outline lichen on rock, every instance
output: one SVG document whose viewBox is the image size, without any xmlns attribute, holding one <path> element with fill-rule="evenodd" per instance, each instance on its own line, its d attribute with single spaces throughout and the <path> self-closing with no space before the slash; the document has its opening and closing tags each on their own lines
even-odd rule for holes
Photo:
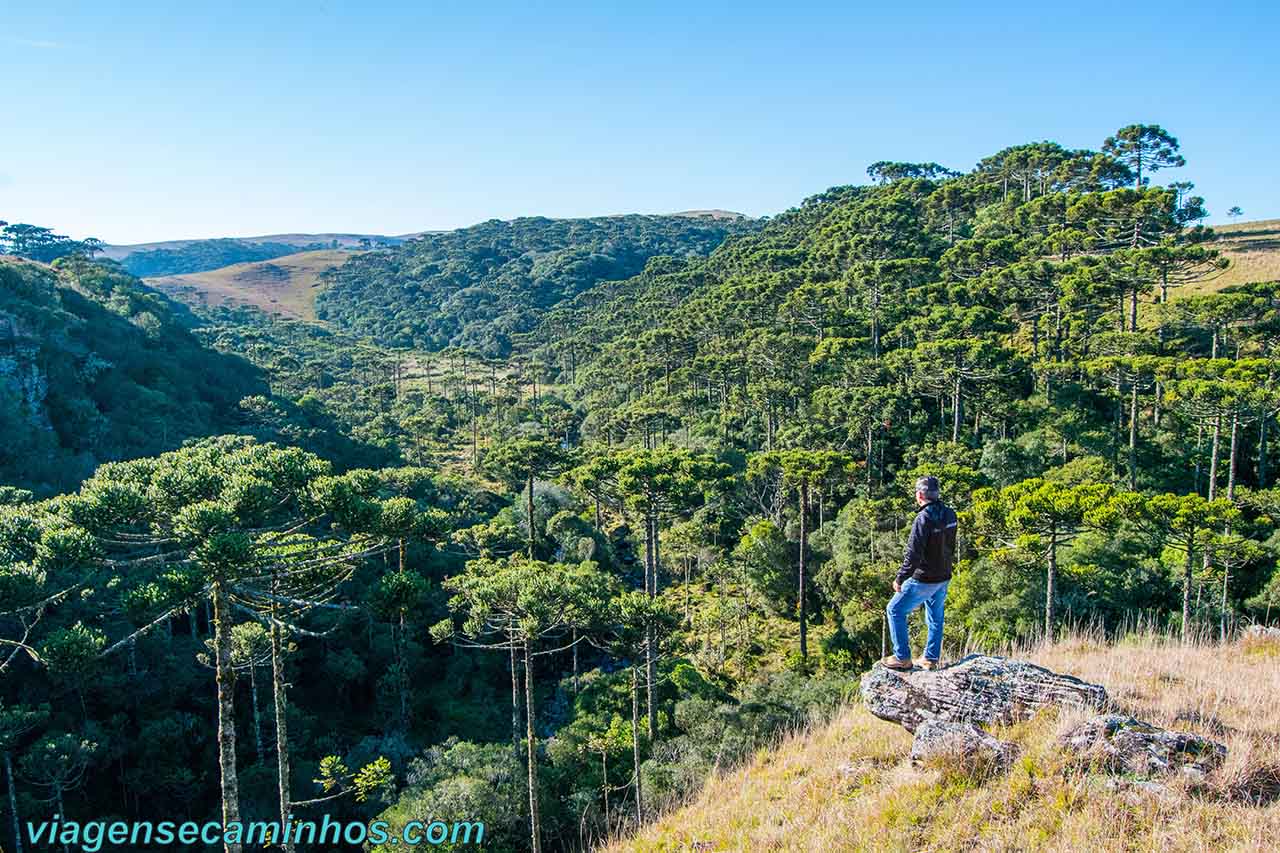
<svg viewBox="0 0 1280 853">
<path fill-rule="evenodd" d="M 1172 731 L 1120 714 L 1102 714 L 1084 721 L 1070 728 L 1060 739 L 1060 744 L 1067 752 L 1092 765 L 1114 773 L 1123 773 L 1141 777 L 1160 776 L 1179 771 L 1198 776 L 1208 773 L 1220 765 L 1227 755 L 1227 748 L 1218 742 L 1191 733 Z"/>
<path fill-rule="evenodd" d="M 1105 688 L 1024 661 L 988 655 L 971 655 L 950 666 L 932 671 L 897 672 L 878 664 L 862 678 L 861 696 L 871 713 L 882 719 L 899 723 L 912 733 L 927 720 L 968 722 L 981 726 L 1012 723 L 1030 718 L 1045 706 L 1065 706 L 1101 710 L 1108 702 Z"/>
<path fill-rule="evenodd" d="M 1000 740 L 983 731 L 972 723 L 940 720 L 925 720 L 916 730 L 910 757 L 913 764 L 925 764 L 935 760 L 957 762 L 971 769 L 988 768 L 994 770 L 1003 770 L 1018 756 L 1019 748 L 1016 744 Z"/>
</svg>

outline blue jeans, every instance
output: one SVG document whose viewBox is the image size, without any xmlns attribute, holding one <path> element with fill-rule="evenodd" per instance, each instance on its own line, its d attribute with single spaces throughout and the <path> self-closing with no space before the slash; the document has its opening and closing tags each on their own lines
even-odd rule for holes
<svg viewBox="0 0 1280 853">
<path fill-rule="evenodd" d="M 886 609 L 894 654 L 901 660 L 912 659 L 907 622 L 908 615 L 923 604 L 927 627 L 927 638 L 924 654 L 926 660 L 940 660 L 943 633 L 945 600 L 949 581 L 937 583 L 922 583 L 910 578 L 902 583 L 901 590 L 893 596 Z"/>
</svg>

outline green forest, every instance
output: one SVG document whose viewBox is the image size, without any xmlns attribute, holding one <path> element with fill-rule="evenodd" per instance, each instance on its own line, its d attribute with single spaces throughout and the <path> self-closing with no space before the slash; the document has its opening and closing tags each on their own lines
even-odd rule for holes
<svg viewBox="0 0 1280 853">
<path fill-rule="evenodd" d="M 390 251 L 365 254 L 335 269 L 317 301 L 317 317 L 386 346 L 436 350 L 452 346 L 493 357 L 510 355 L 513 338 L 536 326 L 547 309 L 587 291 L 599 282 L 626 279 L 641 272 L 649 259 L 658 255 L 682 258 L 707 254 L 730 235 L 752 231 L 756 224 L 742 217 L 723 218 L 691 214 L 667 216 L 615 216 L 572 220 L 531 217 L 507 222 L 492 220 L 466 229 L 422 236 Z"/>
<path fill-rule="evenodd" d="M 876 162 L 858 184 L 835 186 L 765 220 L 687 216 L 496 221 L 361 253 L 326 275 L 315 324 L 275 318 L 249 308 L 187 309 L 77 242 L 0 257 L 0 783 L 0 845 L 10 850 L 23 820 L 289 820 L 484 821 L 488 851 L 580 851 L 630 833 L 799 725 L 839 710 L 885 647 L 884 608 L 914 513 L 913 481 L 932 473 L 961 518 L 959 559 L 948 601 L 945 654 L 1053 638 L 1079 625 L 1117 637 L 1143 626 L 1187 637 L 1232 637 L 1249 623 L 1280 623 L 1280 497 L 1271 450 L 1280 412 L 1280 281 L 1212 286 L 1228 265 L 1174 135 L 1158 125 L 1128 125 L 1087 151 L 1043 141 L 1009 146 L 962 172 L 933 163 Z"/>
</svg>

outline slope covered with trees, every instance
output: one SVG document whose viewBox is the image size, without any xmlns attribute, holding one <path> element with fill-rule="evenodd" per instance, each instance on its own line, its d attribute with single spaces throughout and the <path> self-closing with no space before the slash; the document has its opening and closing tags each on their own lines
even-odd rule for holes
<svg viewBox="0 0 1280 853">
<path fill-rule="evenodd" d="M 397 248 L 356 257 L 327 276 L 327 288 L 317 299 L 317 316 L 383 345 L 435 350 L 458 345 L 488 356 L 504 356 L 510 351 L 512 336 L 532 328 L 541 312 L 601 281 L 627 278 L 639 272 L 649 258 L 659 255 L 689 256 L 709 253 L 729 235 L 753 229 L 752 221 L 707 215 L 642 216 L 632 215 L 581 219 L 522 218 L 509 222 L 494 220 L 460 230 L 422 236 Z"/>
<path fill-rule="evenodd" d="M 836 187 L 724 241 L 723 223 L 634 219 L 493 223 L 361 256 L 339 270 L 321 304 L 330 327 L 271 318 L 247 308 L 208 310 L 194 334 L 212 351 L 249 360 L 266 386 L 241 400 L 235 432 L 157 456 L 104 464 L 79 487 L 47 500 L 7 489 L 0 510 L 0 734 L 12 814 L 210 819 L 333 816 L 390 822 L 484 820 L 488 850 L 580 850 L 633 831 L 698 789 L 711 772 L 748 759 L 786 730 L 847 703 L 858 672 L 884 652 L 884 607 L 914 509 L 908 487 L 922 472 L 937 475 L 961 519 L 961 552 L 948 603 L 944 656 L 964 647 L 1055 639 L 1079 622 L 1113 638 L 1140 624 L 1184 638 L 1232 639 L 1242 623 L 1280 619 L 1280 503 L 1272 456 L 1280 399 L 1280 283 L 1248 280 L 1211 292 L 1187 292 L 1223 266 L 1201 204 L 1185 182 L 1156 183 L 1182 164 L 1176 139 L 1156 126 L 1131 126 L 1089 152 L 1044 142 L 1008 147 L 961 174 L 931 163 L 875 163 L 869 185 Z"/>
<path fill-rule="evenodd" d="M 265 388 L 254 369 L 239 356 L 221 355 L 203 347 L 190 332 L 184 310 L 115 266 L 94 264 L 75 254 L 50 265 L 0 260 L 0 432 L 6 437 L 0 449 L 0 483 L 17 484 L 39 493 L 72 487 L 91 472 L 98 462 L 153 454 L 180 444 L 183 439 L 230 430 L 238 421 L 238 401 Z"/>
<path fill-rule="evenodd" d="M 815 580 L 850 614 L 846 626 L 873 641 L 879 620 L 861 618 L 896 550 L 880 533 L 897 527 L 900 509 L 881 498 L 897 495 L 917 470 L 931 469 L 949 483 L 951 498 L 971 513 L 976 570 L 957 583 L 955 598 L 974 603 L 967 631 L 1000 640 L 1045 624 L 1045 587 L 1025 582 L 1036 563 L 1056 587 L 1047 609 L 1110 620 L 1126 609 L 1178 607 L 1188 619 L 1196 580 L 1158 581 L 1161 550 L 1136 551 L 1137 526 L 1098 536 L 1112 501 L 1161 492 L 1188 513 L 1194 500 L 1244 502 L 1272 482 L 1269 442 L 1279 402 L 1274 345 L 1280 329 L 1280 285 L 1260 281 L 1180 300 L 1177 290 L 1224 267 L 1190 184 L 1151 184 L 1151 174 L 1182 165 L 1176 140 L 1157 126 L 1132 126 L 1106 141 L 1102 152 L 1070 151 L 1050 142 L 1016 146 L 994 154 L 963 176 L 930 164 L 876 164 L 877 185 L 833 189 L 772 220 L 759 235 L 732 241 L 703 261 L 654 264 L 640 277 L 587 292 L 548 314 L 529 341 L 554 378 L 573 382 L 584 412 L 583 436 L 603 442 L 684 443 L 744 454 L 787 448 L 846 452 L 859 469 L 860 487 L 820 539 L 839 546 Z M 1061 574 L 1054 569 L 1059 544 L 1075 542 L 1089 557 Z M 1182 554 L 1211 566 L 1202 537 L 1213 525 L 1207 522 Z M 777 495 L 763 507 L 780 527 L 788 514 Z M 1252 593 L 1264 577 L 1244 571 L 1237 594 Z M 783 492 L 802 485 L 779 474 Z"/>
</svg>

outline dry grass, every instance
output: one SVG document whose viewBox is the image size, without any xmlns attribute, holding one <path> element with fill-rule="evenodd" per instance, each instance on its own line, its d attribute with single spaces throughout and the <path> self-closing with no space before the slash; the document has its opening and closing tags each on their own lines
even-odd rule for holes
<svg viewBox="0 0 1280 853">
<path fill-rule="evenodd" d="M 1217 291 L 1232 285 L 1254 282 L 1280 281 L 1280 220 L 1266 220 L 1225 226 L 1214 226 L 1219 239 L 1214 245 L 1230 262 L 1227 269 L 1204 280 L 1173 291 L 1172 297 Z"/>
<path fill-rule="evenodd" d="M 205 272 L 149 278 L 147 283 L 174 298 L 193 304 L 213 306 L 251 305 L 271 314 L 305 320 L 315 320 L 314 303 L 320 288 L 320 273 L 342 264 L 355 253 L 341 250 L 319 250 L 298 253 L 264 261 L 242 263 Z"/>
<path fill-rule="evenodd" d="M 1230 750 L 1228 761 L 1199 788 L 1177 780 L 1161 791 L 1131 787 L 1072 767 L 1054 746 L 1055 737 L 1079 715 L 1049 713 L 995 734 L 1020 743 L 1024 753 L 1009 771 L 984 780 L 945 768 L 915 769 L 906 760 L 912 737 L 898 726 L 875 719 L 860 706 L 849 707 L 829 725 L 795 736 L 741 770 L 712 779 L 699 797 L 632 837 L 607 848 L 611 851 L 1024 851 L 1273 851 L 1280 841 L 1280 644 L 1254 641 L 1223 647 L 1205 644 L 1186 647 L 1168 639 L 1149 635 L 1113 645 L 1083 636 L 1021 655 L 1053 669 L 1105 684 L 1119 708 L 1164 726 L 1198 732 L 1225 742 Z"/>
</svg>

